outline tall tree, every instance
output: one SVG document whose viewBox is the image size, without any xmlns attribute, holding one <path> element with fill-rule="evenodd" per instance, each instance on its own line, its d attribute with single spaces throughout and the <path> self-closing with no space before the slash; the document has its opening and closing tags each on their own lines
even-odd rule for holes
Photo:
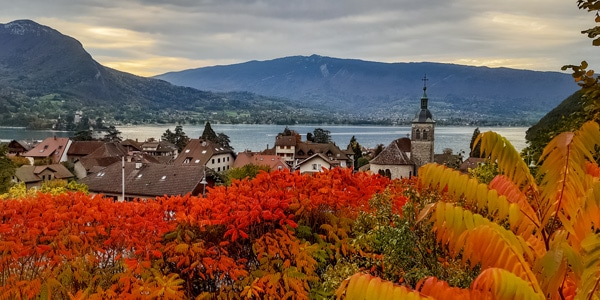
<svg viewBox="0 0 600 300">
<path fill-rule="evenodd" d="M 225 148 L 230 149 L 228 150 L 233 150 L 233 148 L 230 144 L 230 140 L 229 136 L 224 133 L 218 133 L 217 136 L 217 141 L 215 141 Z"/>
<path fill-rule="evenodd" d="M 110 126 L 109 126 L 103 140 L 106 142 L 120 142 L 122 141 L 121 132 L 112 125 Z"/>
<path fill-rule="evenodd" d="M 76 132 L 72 138 L 75 141 L 92 141 L 93 139 L 92 131 L 88 129 L 84 130 L 81 130 Z"/>
<path fill-rule="evenodd" d="M 12 184 L 12 177 L 15 173 L 15 169 L 16 169 L 15 165 L 11 159 L 7 157 L 8 150 L 8 146 L 5 144 L 0 145 L 0 194 L 6 193 Z"/>
<path fill-rule="evenodd" d="M 318 143 L 330 143 L 331 141 L 331 135 L 330 137 L 331 132 L 328 130 L 320 128 L 315 128 L 313 132 L 313 142 Z"/>
<path fill-rule="evenodd" d="M 190 139 L 189 138 L 183 131 L 183 130 L 181 125 L 177 125 L 175 128 L 174 132 L 172 132 L 168 128 L 164 134 L 163 132 L 162 139 L 167 141 L 177 146 L 178 150 L 181 151 L 188 143 Z"/>
<path fill-rule="evenodd" d="M 348 143 L 347 149 L 352 150 L 354 154 L 354 168 L 357 169 L 358 167 L 358 162 L 359 160 L 362 156 L 362 147 L 358 142 L 354 135 L 353 135 L 350 140 L 349 145 Z"/>
<path fill-rule="evenodd" d="M 480 157 L 480 147 L 481 143 L 479 141 L 476 145 L 475 142 L 480 133 L 479 127 L 478 127 L 474 130 L 473 135 L 470 144 L 469 148 L 471 149 L 470 153 L 470 157 Z"/>
<path fill-rule="evenodd" d="M 217 142 L 217 135 L 213 129 L 212 128 L 210 122 L 206 122 L 204 130 L 201 136 L 201 139 L 210 141 Z"/>
</svg>

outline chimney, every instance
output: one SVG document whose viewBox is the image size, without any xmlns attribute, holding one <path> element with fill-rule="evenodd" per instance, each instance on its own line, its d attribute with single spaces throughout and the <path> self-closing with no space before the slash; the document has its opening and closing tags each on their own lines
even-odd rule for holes
<svg viewBox="0 0 600 300">
<path fill-rule="evenodd" d="M 54 140 L 57 140 L 57 136 L 55 135 L 53 136 Z"/>
</svg>

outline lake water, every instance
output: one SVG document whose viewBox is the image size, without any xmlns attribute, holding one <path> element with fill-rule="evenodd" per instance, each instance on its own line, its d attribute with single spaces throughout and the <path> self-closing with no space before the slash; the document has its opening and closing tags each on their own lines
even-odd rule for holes
<svg viewBox="0 0 600 300">
<path fill-rule="evenodd" d="M 394 140 L 401 137 L 407 137 L 410 133 L 410 126 L 348 126 L 326 125 L 296 125 L 287 127 L 302 134 L 304 141 L 306 133 L 311 132 L 316 128 L 322 128 L 330 131 L 332 139 L 340 148 L 346 148 L 353 135 L 362 146 L 374 148 L 379 144 L 386 146 Z M 284 125 L 211 124 L 214 131 L 218 133 L 222 132 L 228 135 L 236 152 L 247 150 L 261 151 L 268 147 L 273 147 L 276 135 L 284 130 Z M 462 151 L 469 153 L 469 144 L 476 127 L 462 126 L 437 126 L 435 130 L 435 153 L 440 153 L 446 148 L 450 148 L 456 153 Z M 0 127 L 0 141 L 4 141 L 29 139 L 40 140 L 55 135 L 59 137 L 66 137 L 73 134 L 69 132 L 42 130 L 28 130 L 24 128 L 6 127 Z M 158 125 L 154 126 L 120 126 L 116 128 L 122 132 L 123 139 L 136 139 L 140 142 L 152 137 L 158 139 L 167 129 L 174 130 L 175 125 Z M 520 150 L 526 147 L 525 138 L 526 127 L 480 127 L 480 132 L 494 131 L 507 138 L 516 149 Z M 183 131 L 191 138 L 197 138 L 202 134 L 204 126 L 183 125 Z"/>
</svg>

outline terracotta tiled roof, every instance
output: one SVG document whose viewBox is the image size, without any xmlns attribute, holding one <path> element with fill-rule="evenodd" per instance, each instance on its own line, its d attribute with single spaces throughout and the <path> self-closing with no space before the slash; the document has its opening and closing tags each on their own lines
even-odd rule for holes
<svg viewBox="0 0 600 300">
<path fill-rule="evenodd" d="M 210 141 L 204 141 L 201 139 L 191 139 L 184 149 L 183 149 L 174 162 L 175 165 L 184 165 L 184 161 L 189 158 L 191 162 L 190 165 L 206 165 L 207 161 L 214 155 L 231 153 L 233 156 L 233 151 L 229 149 L 225 148 L 218 144 Z"/>
<path fill-rule="evenodd" d="M 104 144 L 104 142 L 100 141 L 73 141 L 67 153 L 70 156 L 83 156 L 91 154 L 93 152 Z"/>
<path fill-rule="evenodd" d="M 141 150 L 142 148 L 140 143 L 131 139 L 127 139 L 123 141 L 122 140 L 121 145 L 127 148 L 134 148 L 130 150 L 142 151 Z"/>
<path fill-rule="evenodd" d="M 281 165 L 281 168 L 289 169 L 289 167 L 284 160 L 280 157 L 276 155 L 264 155 L 259 153 L 249 152 L 239 152 L 233 165 L 234 168 L 242 167 L 246 165 L 251 164 L 262 166 L 268 166 L 272 170 L 277 170 Z"/>
<path fill-rule="evenodd" d="M 294 146 L 298 143 L 297 142 L 296 136 L 289 136 L 277 135 L 276 137 L 275 146 Z"/>
<path fill-rule="evenodd" d="M 54 162 L 58 163 L 63 155 L 63 153 L 69 149 L 67 149 L 70 143 L 69 138 L 57 137 L 49 137 L 44 140 L 33 148 L 24 154 L 22 155 L 26 157 L 41 158 L 52 157 Z"/>
<path fill-rule="evenodd" d="M 97 158 L 116 157 L 120 157 L 128 155 L 127 149 L 118 143 L 110 142 L 109 143 L 105 143 L 88 155 L 87 154 L 86 158 Z"/>
<path fill-rule="evenodd" d="M 203 189 L 200 183 L 204 175 L 204 166 L 183 166 L 156 164 L 142 164 L 141 168 L 136 168 L 136 163 L 129 163 L 125 162 L 125 195 L 146 196 L 151 197 L 167 195 L 183 195 L 188 193 L 197 194 Z M 116 194 L 122 193 L 122 162 L 117 162 L 107 167 L 96 173 L 81 179 L 81 183 L 88 185 L 90 191 L 95 193 Z"/>
<path fill-rule="evenodd" d="M 370 164 L 385 165 L 412 165 L 414 164 L 406 152 L 401 150 L 401 147 L 404 147 L 405 141 L 402 140 L 407 138 L 402 138 L 393 141 L 387 147 L 383 149 L 381 153 L 372 160 L 371 159 Z"/>
</svg>

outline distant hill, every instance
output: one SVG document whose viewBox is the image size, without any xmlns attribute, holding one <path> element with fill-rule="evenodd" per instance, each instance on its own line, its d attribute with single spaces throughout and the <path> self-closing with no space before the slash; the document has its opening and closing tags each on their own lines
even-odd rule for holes
<svg viewBox="0 0 600 300">
<path fill-rule="evenodd" d="M 85 51 L 80 42 L 53 29 L 29 20 L 20 20 L 0 25 L 0 125 L 42 127 L 52 125 L 57 119 L 72 116 L 77 109 L 83 111 L 84 115 L 93 120 L 99 117 L 129 123 L 188 121 L 193 122 L 214 119 L 221 121 L 258 123 L 269 121 L 286 120 L 288 112 L 295 111 L 301 117 L 309 111 L 286 100 L 261 96 L 249 93 L 222 93 L 218 94 L 185 87 L 176 86 L 162 80 L 137 76 L 105 67 L 97 62 Z"/>
<path fill-rule="evenodd" d="M 578 89 L 570 75 L 557 72 L 545 72 L 499 68 L 478 67 L 437 63 L 385 63 L 327 57 L 313 55 L 288 57 L 265 61 L 251 61 L 238 64 L 208 67 L 163 74 L 155 77 L 178 85 L 219 92 L 232 91 L 247 91 L 263 95 L 287 98 L 305 105 L 325 108 L 332 111 L 355 114 L 363 118 L 388 118 L 396 120 L 411 120 L 418 107 L 423 85 L 422 79 L 425 73 L 429 80 L 427 93 L 430 99 L 430 107 L 436 119 L 441 123 L 445 119 L 460 123 L 491 124 L 520 122 L 526 124 L 532 124 Z"/>
</svg>

